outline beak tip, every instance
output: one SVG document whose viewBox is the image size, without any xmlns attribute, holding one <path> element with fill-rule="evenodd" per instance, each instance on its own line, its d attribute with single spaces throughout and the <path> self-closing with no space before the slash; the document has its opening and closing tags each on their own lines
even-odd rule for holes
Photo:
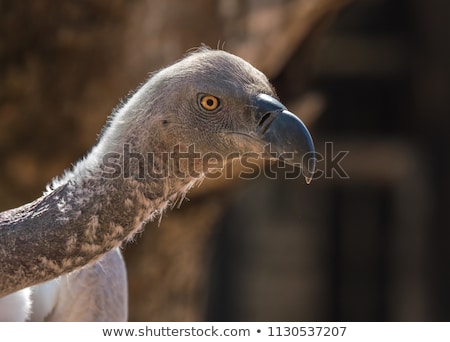
<svg viewBox="0 0 450 342">
<path fill-rule="evenodd" d="M 306 153 L 310 156 L 306 160 L 302 165 L 304 177 L 307 184 L 310 184 L 313 179 L 314 179 L 314 175 L 316 171 L 316 165 L 317 161 L 314 147 L 311 143 L 311 146 L 308 153 Z"/>
</svg>

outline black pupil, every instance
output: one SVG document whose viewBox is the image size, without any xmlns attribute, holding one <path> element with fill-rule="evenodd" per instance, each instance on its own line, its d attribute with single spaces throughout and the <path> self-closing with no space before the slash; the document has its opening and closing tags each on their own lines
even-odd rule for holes
<svg viewBox="0 0 450 342">
<path fill-rule="evenodd" d="M 212 107 L 214 103 L 214 101 L 212 99 L 208 99 L 206 102 L 209 107 Z"/>
</svg>

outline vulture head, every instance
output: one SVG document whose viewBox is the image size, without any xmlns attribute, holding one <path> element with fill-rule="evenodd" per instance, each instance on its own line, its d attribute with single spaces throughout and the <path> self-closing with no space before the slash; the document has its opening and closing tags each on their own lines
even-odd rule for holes
<svg viewBox="0 0 450 342">
<path fill-rule="evenodd" d="M 0 321 L 3 313 L 10 314 L 4 303 L 14 303 L 19 292 L 23 298 L 24 313 L 32 306 L 32 311 L 41 313 L 39 318 L 74 320 L 121 320 L 126 316 L 126 284 L 125 269 L 117 248 L 143 228 L 146 222 L 160 216 L 165 209 L 183 198 L 192 185 L 204 177 L 209 156 L 225 162 L 241 157 L 246 153 L 256 153 L 264 157 L 281 158 L 302 168 L 307 182 L 311 179 L 315 168 L 314 146 L 310 135 L 304 124 L 280 102 L 265 75 L 240 58 L 223 51 L 201 49 L 176 63 L 155 73 L 120 106 L 114 111 L 93 149 L 60 178 L 54 180 L 43 196 L 32 202 L 0 214 L 0 298 Z M 75 290 L 79 288 L 86 303 L 97 303 L 94 308 L 75 310 L 76 303 L 67 298 L 74 298 L 81 302 L 81 294 Z"/>
<path fill-rule="evenodd" d="M 280 157 L 301 167 L 308 183 L 311 179 L 315 168 L 314 147 L 310 134 L 301 120 L 287 110 L 285 106 L 279 102 L 272 86 L 265 75 L 242 59 L 224 51 L 203 49 L 156 73 L 137 92 L 112 118 L 103 138 L 111 142 L 104 147 L 109 148 L 120 140 L 119 147 L 127 143 L 129 148 L 146 158 L 149 151 L 156 158 L 155 153 L 180 151 L 196 167 L 194 175 L 202 174 L 208 156 L 218 158 L 225 162 L 249 152 L 256 153 L 261 157 Z M 169 170 L 175 172 L 182 170 Z M 269 156 L 268 151 L 273 153 Z"/>
</svg>

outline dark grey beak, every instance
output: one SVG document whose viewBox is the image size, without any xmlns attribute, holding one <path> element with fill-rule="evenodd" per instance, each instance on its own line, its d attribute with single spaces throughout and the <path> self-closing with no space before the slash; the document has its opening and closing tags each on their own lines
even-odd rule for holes
<svg viewBox="0 0 450 342">
<path fill-rule="evenodd" d="M 259 138 L 264 142 L 270 145 L 270 151 L 276 153 L 276 157 L 287 163 L 300 167 L 308 185 L 313 177 L 316 166 L 316 161 L 314 145 L 310 133 L 302 121 L 292 113 L 288 111 L 284 105 L 274 98 L 265 94 L 260 94 L 255 97 L 255 111 L 254 113 L 257 124 L 256 132 Z"/>
</svg>

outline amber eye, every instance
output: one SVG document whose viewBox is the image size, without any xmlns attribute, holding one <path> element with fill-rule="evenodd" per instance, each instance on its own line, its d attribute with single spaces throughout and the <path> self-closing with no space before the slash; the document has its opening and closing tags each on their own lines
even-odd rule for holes
<svg viewBox="0 0 450 342">
<path fill-rule="evenodd" d="M 210 95 L 204 95 L 200 97 L 200 104 L 202 108 L 208 111 L 212 111 L 218 108 L 220 104 L 220 102 L 218 98 L 214 96 Z"/>
</svg>

